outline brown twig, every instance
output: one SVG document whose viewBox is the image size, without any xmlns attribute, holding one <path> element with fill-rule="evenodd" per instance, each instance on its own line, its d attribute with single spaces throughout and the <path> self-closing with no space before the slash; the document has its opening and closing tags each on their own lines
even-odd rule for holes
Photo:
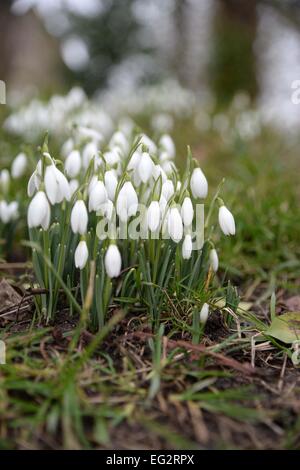
<svg viewBox="0 0 300 470">
<path fill-rule="evenodd" d="M 203 345 L 195 345 L 186 341 L 182 340 L 174 340 L 168 339 L 167 346 L 172 349 L 177 348 L 183 348 L 187 350 L 197 352 L 203 355 L 209 356 L 215 359 L 219 363 L 225 366 L 236 370 L 244 374 L 248 375 L 254 375 L 258 373 L 253 369 L 249 363 L 241 363 L 234 359 L 212 351 Z M 130 337 L 135 337 L 143 340 L 154 337 L 154 335 L 150 333 L 142 332 L 133 332 L 125 336 L 126 340 Z"/>
</svg>

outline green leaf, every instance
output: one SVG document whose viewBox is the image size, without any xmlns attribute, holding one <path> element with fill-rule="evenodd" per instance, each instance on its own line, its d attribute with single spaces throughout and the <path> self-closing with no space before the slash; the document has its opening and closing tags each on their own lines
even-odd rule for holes
<svg viewBox="0 0 300 470">
<path fill-rule="evenodd" d="M 288 312 L 282 315 L 273 318 L 272 322 L 268 329 L 264 333 L 277 339 L 285 343 L 292 343 L 300 338 L 300 311 L 296 312 Z"/>
</svg>

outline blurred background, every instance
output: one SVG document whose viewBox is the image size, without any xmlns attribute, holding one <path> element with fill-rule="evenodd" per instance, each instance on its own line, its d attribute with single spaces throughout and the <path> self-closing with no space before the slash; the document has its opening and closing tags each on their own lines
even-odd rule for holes
<svg viewBox="0 0 300 470">
<path fill-rule="evenodd" d="M 176 94 L 175 81 L 181 88 L 191 91 L 193 96 L 206 106 L 216 106 L 217 110 L 227 107 L 238 93 L 242 93 L 243 99 L 255 104 L 267 122 L 271 121 L 279 130 L 297 128 L 300 123 L 300 109 L 291 102 L 292 82 L 300 78 L 300 1 L 293 0 L 0 0 L 0 79 L 6 82 L 9 105 L 37 96 L 49 97 L 51 93 L 65 92 L 75 85 L 80 85 L 89 96 L 110 95 L 128 97 L 142 87 L 172 82 L 173 88 L 165 87 L 168 94 L 170 89 Z"/>
</svg>

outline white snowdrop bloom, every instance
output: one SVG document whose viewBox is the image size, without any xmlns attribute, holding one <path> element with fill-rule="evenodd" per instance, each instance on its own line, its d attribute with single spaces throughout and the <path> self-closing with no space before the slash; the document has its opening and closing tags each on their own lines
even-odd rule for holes
<svg viewBox="0 0 300 470">
<path fill-rule="evenodd" d="M 214 272 L 217 272 L 219 264 L 218 256 L 217 252 L 214 248 L 210 250 L 210 263 L 211 267 Z"/>
<path fill-rule="evenodd" d="M 173 196 L 175 191 L 174 188 L 173 182 L 169 179 L 165 181 L 162 186 L 162 195 L 168 202 L 172 196 Z"/>
<path fill-rule="evenodd" d="M 42 191 L 38 191 L 29 204 L 27 217 L 28 221 L 28 227 L 30 228 L 42 226 L 43 230 L 48 230 L 50 224 L 50 220 L 51 212 L 50 205 L 47 198 L 45 193 Z"/>
<path fill-rule="evenodd" d="M 93 141 L 88 143 L 84 146 L 82 153 L 82 161 L 84 169 L 87 169 L 92 159 L 98 155 L 98 149 L 97 144 Z"/>
<path fill-rule="evenodd" d="M 108 166 L 113 166 L 117 164 L 120 163 L 121 159 L 121 157 L 119 149 L 114 147 L 113 149 L 109 151 L 104 153 L 103 156 Z"/>
<path fill-rule="evenodd" d="M 235 229 L 235 222 L 234 218 L 232 214 L 225 205 L 222 205 L 219 209 L 219 216 L 218 214 L 220 228 L 225 235 L 235 235 L 236 230 Z"/>
<path fill-rule="evenodd" d="M 87 138 L 98 143 L 102 142 L 103 141 L 103 137 L 101 133 L 94 129 L 87 127 L 83 126 L 79 126 L 77 130 L 78 130 L 79 135 L 83 137 L 83 138 Z"/>
<path fill-rule="evenodd" d="M 176 167 L 174 163 L 175 162 L 170 161 L 166 161 L 162 163 L 162 168 L 167 175 L 169 176 L 176 172 Z"/>
<path fill-rule="evenodd" d="M 190 187 L 194 198 L 206 198 L 208 191 L 208 185 L 207 180 L 204 174 L 200 168 L 195 168 L 192 173 L 191 179 L 190 182 Z"/>
<path fill-rule="evenodd" d="M 181 208 L 181 215 L 183 222 L 183 224 L 187 227 L 191 225 L 193 220 L 194 215 L 194 211 L 191 199 L 189 197 L 185 197 Z"/>
<path fill-rule="evenodd" d="M 88 188 L 88 194 L 90 195 L 91 192 L 94 187 L 98 181 L 98 177 L 95 175 L 93 175 L 90 181 Z"/>
<path fill-rule="evenodd" d="M 113 278 L 117 277 L 121 274 L 122 261 L 120 252 L 116 244 L 110 244 L 105 255 L 105 259 L 104 260 L 106 272 L 108 276 L 108 277 Z"/>
<path fill-rule="evenodd" d="M 141 157 L 141 152 L 137 150 L 133 153 L 127 166 L 127 170 L 130 171 L 130 170 L 134 170 L 138 167 Z"/>
<path fill-rule="evenodd" d="M 90 192 L 89 197 L 89 211 L 96 211 L 100 210 L 102 204 L 106 202 L 108 197 L 106 189 L 104 184 L 103 181 L 97 181 L 94 185 Z"/>
<path fill-rule="evenodd" d="M 181 217 L 179 211 L 176 207 L 172 207 L 169 212 L 168 219 L 168 233 L 171 239 L 176 243 L 177 243 L 182 239 L 183 235 L 183 226 Z"/>
<path fill-rule="evenodd" d="M 27 164 L 27 158 L 26 154 L 22 152 L 17 155 L 14 160 L 12 164 L 11 171 L 12 177 L 16 179 L 19 178 L 23 176 L 26 170 Z"/>
<path fill-rule="evenodd" d="M 70 199 L 70 189 L 69 184 L 67 179 L 61 171 L 57 169 L 55 165 L 51 164 L 46 166 L 45 175 L 45 181 L 44 179 L 46 193 L 49 200 L 52 205 L 57 203 L 61 203 L 65 198 L 68 202 Z"/>
<path fill-rule="evenodd" d="M 70 189 L 70 193 L 71 197 L 72 197 L 79 187 L 79 181 L 75 179 L 71 179 L 73 180 L 70 180 L 69 185 Z"/>
<path fill-rule="evenodd" d="M 75 261 L 75 266 L 81 270 L 85 267 L 89 256 L 88 249 L 86 242 L 87 241 L 81 240 L 83 241 L 80 241 L 75 251 L 75 257 L 74 255 Z"/>
<path fill-rule="evenodd" d="M 204 303 L 201 309 L 199 317 L 201 323 L 204 325 L 207 321 L 209 313 L 209 305 L 206 303 Z"/>
<path fill-rule="evenodd" d="M 155 232 L 159 227 L 160 223 L 160 219 L 161 215 L 160 206 L 158 201 L 152 201 L 150 204 L 149 208 L 147 210 L 147 224 L 148 228 L 151 232 Z"/>
<path fill-rule="evenodd" d="M 166 134 L 162 135 L 159 141 L 159 143 L 160 147 L 164 149 L 164 150 L 169 156 L 169 158 L 174 158 L 176 153 L 175 145 L 170 135 Z"/>
<path fill-rule="evenodd" d="M 163 162 L 169 161 L 170 158 L 167 152 L 166 151 L 162 151 L 161 153 L 160 151 L 159 158 L 160 163 L 165 163 Z"/>
<path fill-rule="evenodd" d="M 18 203 L 15 201 L 8 203 L 4 200 L 0 202 L 0 220 L 5 224 L 9 223 L 11 220 L 15 220 L 18 216 Z"/>
<path fill-rule="evenodd" d="M 114 200 L 115 196 L 116 189 L 118 184 L 118 181 L 115 173 L 113 170 L 109 170 L 105 172 L 104 178 L 105 186 L 108 196 L 108 198 L 112 201 Z"/>
<path fill-rule="evenodd" d="M 182 255 L 183 259 L 188 259 L 191 257 L 192 251 L 192 239 L 190 234 L 186 234 L 182 246 Z"/>
<path fill-rule="evenodd" d="M 99 211 L 103 217 L 104 216 L 109 222 L 112 218 L 114 210 L 114 206 L 113 202 L 109 199 L 103 204 L 102 204 L 99 210 Z"/>
<path fill-rule="evenodd" d="M 74 142 L 72 138 L 70 138 L 66 140 L 62 146 L 61 151 L 62 155 L 65 157 L 71 153 L 74 147 Z"/>
<path fill-rule="evenodd" d="M 27 193 L 29 197 L 32 197 L 35 192 L 39 187 L 41 181 L 39 175 L 38 175 L 35 170 L 34 172 L 31 176 L 28 182 L 27 189 Z"/>
<path fill-rule="evenodd" d="M 162 180 L 162 184 L 163 183 L 168 179 L 167 176 L 162 168 L 159 164 L 155 165 L 154 164 L 152 175 L 155 181 L 161 176 Z"/>
<path fill-rule="evenodd" d="M 119 217 L 122 222 L 127 222 L 128 218 L 136 214 L 138 205 L 138 198 L 135 190 L 131 182 L 127 181 L 122 187 L 118 195 L 116 205 L 116 210 Z"/>
<path fill-rule="evenodd" d="M 168 202 L 164 196 L 162 194 L 159 201 L 160 210 L 162 215 L 164 215 Z"/>
<path fill-rule="evenodd" d="M 0 173 L 0 186 L 3 192 L 7 192 L 9 188 L 10 182 L 10 174 L 8 170 L 7 169 L 3 169 Z"/>
<path fill-rule="evenodd" d="M 86 206 L 83 200 L 77 200 L 74 205 L 71 212 L 71 227 L 74 234 L 78 234 L 83 235 L 87 232 L 88 220 L 88 213 L 86 207 Z"/>
<path fill-rule="evenodd" d="M 149 180 L 152 175 L 154 165 L 152 160 L 150 156 L 147 152 L 143 152 L 138 166 L 138 171 L 140 178 L 143 183 L 145 183 Z"/>
<path fill-rule="evenodd" d="M 147 147 L 150 154 L 156 154 L 157 152 L 157 147 L 155 143 L 154 143 L 152 139 L 150 139 L 147 135 L 143 134 L 141 136 L 140 142 L 140 146 L 142 146 L 143 145 Z"/>
<path fill-rule="evenodd" d="M 70 178 L 74 178 L 77 177 L 80 171 L 81 167 L 81 159 L 80 152 L 77 150 L 72 150 L 70 154 L 67 157 L 65 163 L 65 167 L 66 173 Z"/>
<path fill-rule="evenodd" d="M 109 143 L 109 147 L 111 148 L 115 147 L 119 147 L 121 150 L 123 154 L 127 154 L 129 150 L 129 144 L 126 137 L 121 131 L 116 131 L 112 136 Z"/>
</svg>

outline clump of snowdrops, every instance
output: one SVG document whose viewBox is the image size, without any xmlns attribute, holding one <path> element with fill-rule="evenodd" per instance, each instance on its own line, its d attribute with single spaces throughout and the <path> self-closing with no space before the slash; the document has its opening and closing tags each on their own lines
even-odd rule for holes
<svg viewBox="0 0 300 470">
<path fill-rule="evenodd" d="M 49 321 L 59 314 L 61 301 L 67 301 L 71 315 L 77 309 L 83 316 L 91 329 L 96 330 L 103 327 L 108 317 L 110 307 L 120 303 L 124 309 L 146 311 L 153 328 L 157 328 L 164 313 L 168 313 L 170 307 L 182 302 L 193 309 L 193 328 L 200 328 L 208 317 L 209 286 L 218 268 L 218 256 L 213 240 L 212 221 L 215 206 L 219 206 L 219 226 L 225 235 L 235 235 L 235 224 L 233 216 L 219 197 L 220 187 L 205 212 L 204 206 L 208 193 L 208 184 L 204 174 L 188 150 L 186 170 L 181 176 L 174 162 L 176 150 L 172 138 L 166 134 L 161 136 L 156 143 L 144 134 L 135 132 L 130 125 L 126 131 L 116 131 L 107 142 L 93 129 L 74 130 L 72 137 L 65 142 L 62 149 L 63 158 L 57 158 L 49 151 L 47 138 L 41 149 L 40 158 L 28 184 L 28 194 L 31 199 L 28 209 L 28 223 L 35 274 L 40 287 L 45 290 L 38 307 L 41 315 Z"/>
<path fill-rule="evenodd" d="M 3 257 L 12 251 L 12 244 L 16 232 L 20 214 L 19 191 L 18 191 L 20 184 L 28 168 L 28 157 L 24 152 L 20 152 L 13 160 L 10 168 L 5 168 L 0 171 L 0 256 Z"/>
</svg>

